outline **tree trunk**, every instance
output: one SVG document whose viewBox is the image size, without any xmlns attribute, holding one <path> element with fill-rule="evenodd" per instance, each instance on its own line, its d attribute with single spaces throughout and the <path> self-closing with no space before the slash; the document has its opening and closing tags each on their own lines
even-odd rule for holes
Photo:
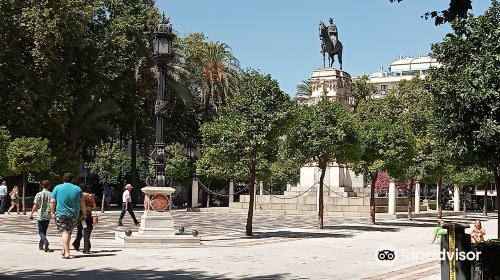
<svg viewBox="0 0 500 280">
<path fill-rule="evenodd" d="M 378 177 L 378 172 L 371 174 L 371 185 L 370 204 L 370 219 L 372 224 L 375 224 L 376 222 L 375 217 L 376 213 L 375 211 L 376 207 L 375 202 L 375 187 L 376 181 Z"/>
<path fill-rule="evenodd" d="M 319 162 L 319 166 L 321 170 L 320 180 L 319 185 L 318 193 L 319 197 L 318 204 L 318 228 L 323 230 L 324 226 L 324 218 L 323 220 L 324 212 L 324 206 L 323 189 L 324 179 L 326 171 L 326 167 L 327 163 L 320 160 Z"/>
<path fill-rule="evenodd" d="M 252 226 L 253 216 L 254 206 L 254 202 L 255 198 L 254 193 L 256 174 L 256 170 L 255 165 L 252 165 L 250 169 L 250 173 L 249 192 L 250 196 L 248 212 L 245 236 L 251 236 L 253 235 Z"/>
<path fill-rule="evenodd" d="M 499 166 L 495 166 L 493 171 L 495 180 L 496 192 L 496 207 L 498 215 L 497 222 L 497 228 L 498 238 L 500 239 L 500 195 L 499 188 L 500 190 L 500 177 Z"/>
<path fill-rule="evenodd" d="M 436 196 L 436 204 L 437 216 L 440 220 L 442 217 L 442 189 L 442 179 L 439 179 L 437 183 Z"/>
<path fill-rule="evenodd" d="M 105 194 L 106 186 L 105 184 L 104 186 L 102 196 L 101 211 L 101 213 L 104 213 L 105 211 L 105 198 L 106 192 Z"/>
<path fill-rule="evenodd" d="M 412 211 L 413 197 L 413 193 L 415 181 L 413 178 L 411 181 L 410 179 L 410 184 L 408 190 L 408 196 L 409 194 L 408 201 L 408 213 L 407 220 L 412 220 Z"/>
<path fill-rule="evenodd" d="M 487 195 L 488 189 L 487 185 L 485 185 L 485 190 L 483 204 L 483 214 L 484 216 L 488 216 L 488 210 L 487 212 L 488 203 L 488 199 Z M 492 185 L 490 182 L 490 186 Z"/>
<path fill-rule="evenodd" d="M 136 165 L 137 159 L 137 123 L 136 116 L 134 115 L 132 120 L 131 147 L 131 182 L 132 184 L 135 188 L 135 197 L 136 201 L 140 201 L 140 188 L 138 188 L 137 181 L 137 163 Z"/>
<path fill-rule="evenodd" d="M 466 206 L 466 197 L 465 188 L 463 187 L 461 188 L 464 189 L 460 192 L 463 193 L 463 216 L 464 218 L 467 217 L 466 208 L 467 204 Z"/>
<path fill-rule="evenodd" d="M 22 211 L 23 215 L 26 215 L 25 199 L 26 185 L 26 175 L 24 170 L 23 169 L 22 176 L 23 185 L 22 196 L 22 206 L 23 210 Z"/>
<path fill-rule="evenodd" d="M 209 208 L 210 206 L 210 191 L 209 193 L 210 189 L 210 183 L 207 187 L 207 196 L 206 207 Z"/>
</svg>

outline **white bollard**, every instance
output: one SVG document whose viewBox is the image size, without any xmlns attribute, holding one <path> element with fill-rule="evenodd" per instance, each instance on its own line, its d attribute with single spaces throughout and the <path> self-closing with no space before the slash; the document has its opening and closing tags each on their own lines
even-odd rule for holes
<svg viewBox="0 0 500 280">
<path fill-rule="evenodd" d="M 459 186 L 455 185 L 454 188 L 454 193 L 453 191 L 454 197 L 454 212 L 460 212 L 460 190 Z"/>
<path fill-rule="evenodd" d="M 195 178 L 193 178 L 192 185 L 192 200 L 191 207 L 194 208 L 198 207 L 198 195 L 199 191 L 198 186 L 198 180 Z"/>
<path fill-rule="evenodd" d="M 391 180 L 389 186 L 389 190 L 388 209 L 388 214 L 393 215 L 395 215 L 396 211 L 396 186 L 394 181 L 391 177 Z"/>
<path fill-rule="evenodd" d="M 234 184 L 233 180 L 230 180 L 229 187 L 229 202 L 234 202 Z"/>
<path fill-rule="evenodd" d="M 420 186 L 419 182 L 416 182 L 415 187 L 415 191 L 414 189 L 415 195 L 414 197 L 415 201 L 415 213 L 420 213 Z"/>
</svg>

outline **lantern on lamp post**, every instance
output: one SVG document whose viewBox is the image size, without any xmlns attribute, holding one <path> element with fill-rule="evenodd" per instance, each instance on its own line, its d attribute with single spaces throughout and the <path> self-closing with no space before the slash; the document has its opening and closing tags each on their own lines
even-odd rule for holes
<svg viewBox="0 0 500 280">
<path fill-rule="evenodd" d="M 166 106 L 167 104 L 165 96 L 166 70 L 168 62 L 172 59 L 173 55 L 172 50 L 172 42 L 175 36 L 172 31 L 172 27 L 167 17 L 163 14 L 161 22 L 155 28 L 153 43 L 153 53 L 152 57 L 158 69 L 158 86 L 157 97 L 155 103 L 156 126 L 155 157 L 154 170 L 155 168 L 154 186 L 159 187 L 165 187 L 170 185 L 170 181 L 165 172 L 165 167 L 167 158 L 165 153 L 164 132 L 164 119 L 166 115 Z"/>
</svg>

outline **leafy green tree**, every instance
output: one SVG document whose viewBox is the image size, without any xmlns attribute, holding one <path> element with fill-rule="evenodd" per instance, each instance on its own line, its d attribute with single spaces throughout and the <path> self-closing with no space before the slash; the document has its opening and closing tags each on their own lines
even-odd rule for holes
<svg viewBox="0 0 500 280">
<path fill-rule="evenodd" d="M 477 166 L 465 166 L 467 167 L 462 167 L 454 171 L 451 177 L 452 182 L 463 190 L 467 186 L 476 186 L 488 184 L 494 180 L 492 175 L 490 171 L 485 168 L 481 168 Z M 466 200 L 464 197 L 463 201 L 464 205 L 463 204 L 464 217 L 466 217 Z M 487 200 L 485 200 L 485 212 L 486 210 Z M 460 192 L 464 194 L 464 190 Z M 485 191 L 485 198 L 486 196 L 486 189 Z"/>
<path fill-rule="evenodd" d="M 463 162 L 471 162 L 491 170 L 495 178 L 496 186 L 500 185 L 500 123 L 500 118 L 498 111 L 500 104 L 500 62 L 498 49 L 500 38 L 498 27 L 500 23 L 500 5 L 498 1 L 492 1 L 492 5 L 483 15 L 476 18 L 460 19 L 452 22 L 453 34 L 448 34 L 443 42 L 433 45 L 433 54 L 443 67 L 429 71 L 427 86 L 434 96 L 436 105 L 436 111 L 442 122 L 442 135 L 450 144 L 454 157 Z M 497 205 L 500 205 L 500 196 L 497 196 Z M 500 235 L 500 215 L 498 226 Z"/>
<path fill-rule="evenodd" d="M 26 172 L 38 172 L 48 170 L 54 161 L 49 148 L 47 139 L 21 137 L 23 138 L 17 138 L 12 141 L 7 150 L 8 168 L 16 174 L 22 174 L 23 180 L 22 202 L 23 206 L 23 214 L 26 214 L 25 198 L 26 184 Z"/>
<path fill-rule="evenodd" d="M 324 179 L 328 164 L 335 161 L 339 163 L 349 163 L 355 161 L 358 156 L 359 146 L 357 142 L 356 130 L 352 116 L 347 113 L 339 103 L 330 101 L 327 97 L 322 97 L 318 103 L 308 106 L 301 106 L 297 115 L 295 123 L 286 135 L 285 141 L 288 145 L 289 153 L 294 154 L 295 151 L 303 160 L 302 164 L 312 161 L 317 164 L 321 172 L 318 191 L 321 195 L 319 197 L 318 228 L 323 228 L 323 214 L 324 210 L 323 199 Z"/>
<path fill-rule="evenodd" d="M 144 156 L 142 155 L 137 157 L 137 169 L 139 181 L 144 184 L 145 184 L 148 177 L 153 175 L 155 171 L 153 166 L 154 162 L 153 158 L 148 156 Z"/>
<path fill-rule="evenodd" d="M 371 179 L 370 213 L 371 221 L 375 225 L 375 185 L 380 171 L 386 171 L 393 178 L 403 178 L 407 168 L 410 164 L 414 156 L 415 139 L 410 127 L 403 123 L 395 122 L 391 115 L 391 105 L 388 99 L 383 98 L 365 101 L 359 104 L 356 113 L 356 118 L 358 133 L 361 149 L 361 155 L 358 161 L 353 164 L 353 168 L 356 172 L 368 175 Z"/>
<path fill-rule="evenodd" d="M 195 173 L 195 167 L 193 158 L 185 154 L 184 149 L 182 145 L 178 143 L 174 143 L 166 147 L 166 151 L 170 156 L 165 169 L 167 175 L 172 177 L 173 180 L 182 181 L 193 177 Z"/>
<path fill-rule="evenodd" d="M 423 15 L 426 19 L 431 18 L 435 18 L 435 24 L 438 25 L 448 22 L 451 22 L 459 18 L 468 18 L 468 12 L 472 7 L 472 0 L 450 0 L 448 9 L 440 11 L 435 11 L 427 12 Z M 404 0 L 390 0 L 390 2 L 401 2 Z"/>
<path fill-rule="evenodd" d="M 98 175 L 100 182 L 105 185 L 117 184 L 119 179 L 120 175 L 124 175 L 128 173 L 130 169 L 130 159 L 118 145 L 111 143 L 104 143 L 96 148 L 96 153 L 95 162 L 90 165 L 90 171 L 94 174 Z"/>
<path fill-rule="evenodd" d="M 396 180 L 403 183 L 407 186 L 408 196 L 408 220 L 412 219 L 413 192 L 416 181 L 422 181 L 423 166 L 429 155 L 425 152 L 431 147 L 432 137 L 434 137 L 433 131 L 434 123 L 432 97 L 429 93 L 424 90 L 423 81 L 419 76 L 415 76 L 412 80 L 399 82 L 397 89 L 390 91 L 384 98 L 390 107 L 392 121 L 407 125 L 410 129 L 415 141 L 413 157 L 409 161 L 405 169 Z"/>
<path fill-rule="evenodd" d="M 368 99 L 377 92 L 377 90 L 374 85 L 369 83 L 369 78 L 365 75 L 353 81 L 353 86 L 352 93 L 355 102 L 353 106 L 353 109 L 355 112 L 359 103 L 367 100 Z"/>
<path fill-rule="evenodd" d="M 5 159 L 0 161 L 0 175 L 6 176 L 9 172 L 8 163 L 9 162 L 5 160 L 7 158 L 7 150 L 10 143 L 10 139 L 11 137 L 10 133 L 5 126 L 0 126 L 0 159 Z"/>
<path fill-rule="evenodd" d="M 205 123 L 202 128 L 203 143 L 202 148 L 202 157 L 197 163 L 197 174 L 227 179 L 247 180 L 249 188 L 250 198 L 246 228 L 246 235 L 251 237 L 254 202 L 254 191 L 256 179 L 262 180 L 269 177 L 269 170 L 272 163 L 277 160 L 278 138 L 284 134 L 288 120 L 288 114 L 291 103 L 289 96 L 280 90 L 278 83 L 269 76 L 265 76 L 255 71 L 244 72 L 242 85 L 238 93 L 228 101 L 227 106 L 223 106 L 218 117 L 212 122 Z"/>
</svg>

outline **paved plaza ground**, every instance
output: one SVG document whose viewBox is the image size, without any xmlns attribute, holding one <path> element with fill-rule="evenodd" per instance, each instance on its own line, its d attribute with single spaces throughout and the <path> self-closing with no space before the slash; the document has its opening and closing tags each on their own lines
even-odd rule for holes
<svg viewBox="0 0 500 280">
<path fill-rule="evenodd" d="M 88 255 L 72 251 L 73 259 L 65 260 L 60 257 L 60 239 L 53 223 L 49 229 L 49 239 L 53 252 L 46 253 L 38 250 L 37 245 L 38 240 L 36 222 L 23 215 L 0 215 L 0 279 L 178 279 L 182 280 L 189 279 L 439 279 L 439 245 L 431 243 L 436 218 L 418 218 L 411 222 L 404 220 L 379 220 L 378 225 L 369 225 L 366 218 L 341 218 L 325 217 L 325 230 L 315 229 L 315 216 L 294 216 L 256 215 L 254 221 L 254 237 L 244 237 L 246 215 L 239 214 L 192 212 L 178 210 L 173 212 L 176 226 L 184 226 L 187 231 L 198 229 L 202 241 L 200 246 L 168 248 L 130 248 L 119 245 L 114 241 L 114 230 L 124 231 L 129 228 L 136 230 L 127 214 L 123 227 L 117 227 L 118 211 L 111 211 L 100 215 L 100 223 L 96 226 L 92 235 L 92 254 Z M 489 238 L 496 238 L 496 213 L 486 217 L 471 213 L 468 218 L 446 216 L 445 220 L 471 224 L 476 217 L 482 219 Z M 385 249 L 396 250 L 396 261 L 379 261 L 375 253 Z"/>
</svg>

